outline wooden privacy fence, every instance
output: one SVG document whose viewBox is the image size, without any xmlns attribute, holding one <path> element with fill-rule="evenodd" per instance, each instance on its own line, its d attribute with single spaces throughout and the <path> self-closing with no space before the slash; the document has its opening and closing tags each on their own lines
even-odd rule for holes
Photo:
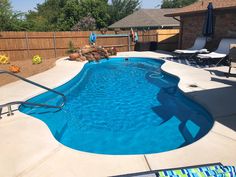
<svg viewBox="0 0 236 177">
<path fill-rule="evenodd" d="M 156 31 L 158 45 L 158 49 L 161 50 L 172 51 L 178 48 L 179 38 L 179 29 L 161 29 Z"/>
<path fill-rule="evenodd" d="M 0 54 L 9 54 L 11 61 L 18 60 L 25 60 L 31 58 L 37 54 L 45 58 L 61 57 L 66 55 L 66 50 L 67 52 L 69 42 L 72 41 L 75 48 L 79 48 L 89 44 L 89 38 L 90 32 L 0 32 Z M 100 46 L 109 47 L 116 47 L 120 51 L 128 51 L 128 37 L 122 36 L 108 36 L 103 38 L 98 37 L 96 44 Z M 107 32 L 107 34 L 114 34 L 114 32 Z M 96 32 L 96 34 L 100 34 L 100 32 Z"/>
<path fill-rule="evenodd" d="M 139 41 L 142 42 L 148 42 L 152 41 L 157 42 L 158 50 L 172 51 L 178 48 L 179 38 L 179 29 L 160 29 L 156 30 L 152 30 L 142 31 L 138 31 Z"/>
<path fill-rule="evenodd" d="M 89 36 L 91 32 L 87 31 L 80 31 L 78 32 L 0 32 L 0 54 L 7 54 L 10 58 L 11 61 L 32 59 L 33 56 L 37 54 L 41 56 L 45 59 L 50 58 L 55 58 L 59 57 L 66 56 L 66 52 L 70 41 L 73 43 L 75 48 L 80 48 L 84 46 L 89 44 Z M 143 42 L 152 41 L 160 42 L 160 46 L 165 46 L 162 48 L 168 49 L 168 45 L 171 45 L 171 48 L 176 46 L 177 48 L 178 39 L 176 36 L 178 31 L 166 30 L 151 30 L 147 31 L 138 31 L 139 41 L 145 41 Z M 97 40 L 96 45 L 105 47 L 116 47 L 119 52 L 125 51 L 129 51 L 129 37 L 125 36 L 121 36 L 110 36 L 98 37 Z M 119 34 L 129 34 L 129 31 L 120 31 Z M 115 31 L 107 31 L 106 34 L 115 34 Z M 134 47 L 134 43 L 131 43 L 131 51 Z M 100 32 L 96 31 L 95 34 L 101 34 Z"/>
</svg>

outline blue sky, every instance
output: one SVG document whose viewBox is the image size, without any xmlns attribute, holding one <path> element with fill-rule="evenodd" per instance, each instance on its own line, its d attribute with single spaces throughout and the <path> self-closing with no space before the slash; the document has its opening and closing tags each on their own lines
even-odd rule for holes
<svg viewBox="0 0 236 177">
<path fill-rule="evenodd" d="M 26 12 L 29 10 L 33 10 L 36 5 L 36 4 L 40 3 L 39 4 L 45 1 L 46 0 L 27 0 L 29 1 L 23 0 L 11 0 L 12 6 L 15 11 L 19 11 Z M 160 4 L 162 0 L 142 0 L 142 8 L 152 8 L 156 7 L 156 5 Z"/>
</svg>

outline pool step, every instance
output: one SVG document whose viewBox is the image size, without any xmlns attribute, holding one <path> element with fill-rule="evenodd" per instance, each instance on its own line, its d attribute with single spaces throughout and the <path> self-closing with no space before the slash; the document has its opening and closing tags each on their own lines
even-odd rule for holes
<svg viewBox="0 0 236 177">
<path fill-rule="evenodd" d="M 200 129 L 200 127 L 198 127 L 195 123 L 190 120 L 186 122 L 184 122 L 181 126 L 180 131 L 182 135 L 185 140 L 185 144 L 190 144 L 195 141 L 196 138 L 198 133 L 199 133 Z M 191 130 L 189 127 L 191 124 Z"/>
</svg>

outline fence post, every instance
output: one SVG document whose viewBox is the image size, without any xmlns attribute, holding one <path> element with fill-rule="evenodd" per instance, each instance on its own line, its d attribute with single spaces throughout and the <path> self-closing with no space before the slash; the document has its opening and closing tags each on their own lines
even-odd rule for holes
<svg viewBox="0 0 236 177">
<path fill-rule="evenodd" d="M 132 50 L 131 49 L 131 44 L 130 35 L 128 33 L 128 51 Z"/>
<path fill-rule="evenodd" d="M 157 45 L 159 42 L 159 34 L 157 29 L 156 31 L 156 39 Z"/>
<path fill-rule="evenodd" d="M 54 49 L 54 53 L 55 59 L 57 57 L 56 44 L 56 39 L 55 30 L 53 33 L 53 41 Z"/>
<path fill-rule="evenodd" d="M 142 42 L 144 42 L 144 30 L 142 30 Z"/>
<path fill-rule="evenodd" d="M 29 52 L 29 42 L 28 39 L 29 41 L 28 37 L 28 33 L 26 31 L 25 34 L 26 45 L 28 58 L 30 57 Z"/>
<path fill-rule="evenodd" d="M 157 45 L 157 49 L 160 50 L 159 39 L 159 32 L 160 31 L 156 30 L 156 39 Z"/>
<path fill-rule="evenodd" d="M 148 39 L 149 43 L 151 40 L 149 39 L 151 39 L 150 35 L 151 33 L 149 29 L 148 32 Z"/>
</svg>

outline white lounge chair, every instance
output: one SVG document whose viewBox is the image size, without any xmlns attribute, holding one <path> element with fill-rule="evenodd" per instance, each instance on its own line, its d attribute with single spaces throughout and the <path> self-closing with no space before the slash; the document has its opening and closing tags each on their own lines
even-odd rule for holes
<svg viewBox="0 0 236 177">
<path fill-rule="evenodd" d="M 189 55 L 197 53 L 201 50 L 204 49 L 204 48 L 206 44 L 206 37 L 197 37 L 195 41 L 193 46 L 190 48 L 183 50 L 175 50 L 174 52 L 178 54 L 191 54 Z"/>
<path fill-rule="evenodd" d="M 218 63 L 215 65 L 217 65 L 229 54 L 230 48 L 230 44 L 235 44 L 236 42 L 236 38 L 226 39 L 228 38 L 223 38 L 220 42 L 218 48 L 213 52 L 206 54 L 199 54 L 198 53 L 197 58 L 204 60 L 208 60 L 209 61 L 211 59 L 219 59 Z"/>
</svg>

